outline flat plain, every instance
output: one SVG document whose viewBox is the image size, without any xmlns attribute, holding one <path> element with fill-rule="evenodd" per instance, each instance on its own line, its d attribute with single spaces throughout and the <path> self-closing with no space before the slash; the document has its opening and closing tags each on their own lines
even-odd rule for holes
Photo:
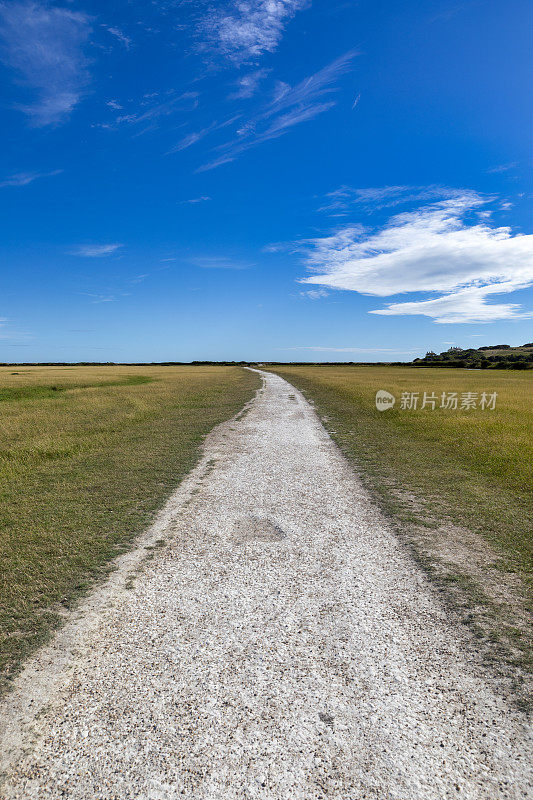
<svg viewBox="0 0 533 800">
<path fill-rule="evenodd" d="M 0 688 L 6 686 L 25 655 L 41 643 L 76 599 L 106 573 L 109 564 L 149 522 L 198 457 L 204 437 L 212 427 L 233 415 L 251 398 L 260 381 L 256 375 L 236 367 L 77 366 L 73 367 L 0 367 L 0 578 Z"/>
<path fill-rule="evenodd" d="M 448 614 L 430 584 L 299 391 L 277 376 L 267 373 L 264 386 L 245 410 L 208 436 L 202 458 L 169 499 L 161 516 L 106 581 L 85 599 L 51 642 L 29 659 L 0 708 L 0 795 L 7 800 L 93 800 L 97 798 L 160 800 L 364 800 L 524 800 L 531 795 L 531 744 L 525 716 L 504 699 L 479 662 L 476 640 Z"/>
</svg>

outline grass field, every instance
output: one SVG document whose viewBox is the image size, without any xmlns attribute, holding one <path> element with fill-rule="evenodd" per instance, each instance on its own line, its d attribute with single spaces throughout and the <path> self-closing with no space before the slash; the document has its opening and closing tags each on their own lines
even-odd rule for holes
<svg viewBox="0 0 533 800">
<path fill-rule="evenodd" d="M 148 522 L 196 460 L 204 436 L 213 426 L 235 414 L 252 395 L 259 382 L 257 375 L 236 367 L 121 367 L 0 367 L 0 522 L 2 534 L 0 549 L 0 685 L 5 685 L 24 656 L 43 640 L 59 618 L 58 611 L 69 605 L 103 573 L 110 562 Z"/>
<path fill-rule="evenodd" d="M 313 401 L 338 443 L 360 470 L 368 487 L 378 494 L 386 511 L 405 528 L 411 526 L 426 532 L 423 538 L 412 538 L 421 558 L 437 560 L 439 554 L 451 559 L 447 572 L 440 572 L 447 580 L 477 590 L 474 602 L 482 605 L 482 595 L 489 582 L 514 584 L 514 591 L 521 591 L 522 581 L 531 586 L 533 541 L 533 372 L 503 372 L 393 367 L 321 366 L 289 366 L 272 368 L 304 392 Z M 439 409 L 441 392 L 475 393 L 498 392 L 494 411 Z M 401 392 L 419 392 L 422 399 L 424 391 L 438 395 L 436 409 L 401 410 L 400 405 Z M 379 389 L 387 390 L 397 398 L 393 410 L 377 411 L 374 398 Z M 507 638 L 525 638 L 524 628 L 507 615 Z M 484 564 L 479 545 L 481 535 L 490 544 Z M 493 605 L 505 610 L 509 603 L 503 592 Z M 479 536 L 469 539 L 469 531 Z"/>
</svg>

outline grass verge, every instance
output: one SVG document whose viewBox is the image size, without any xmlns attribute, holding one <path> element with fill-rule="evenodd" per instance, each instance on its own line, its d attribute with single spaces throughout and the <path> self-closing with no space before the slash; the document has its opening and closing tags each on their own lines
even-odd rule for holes
<svg viewBox="0 0 533 800">
<path fill-rule="evenodd" d="M 195 465 L 204 436 L 217 424 L 235 414 L 252 396 L 260 382 L 258 376 L 238 367 L 64 367 L 0 368 L 0 627 L 0 688 L 5 688 L 24 657 L 45 639 L 52 628 L 61 620 L 61 613 L 109 569 L 109 564 L 147 524 L 185 474 Z"/>
<path fill-rule="evenodd" d="M 521 667 L 531 664 L 531 617 L 533 501 L 533 373 L 385 367 L 319 366 L 286 366 L 271 369 L 299 388 L 315 405 L 334 439 L 354 462 L 368 488 L 374 492 L 420 562 L 462 610 L 464 618 L 491 644 L 489 658 L 509 659 Z M 495 410 L 439 408 L 441 393 L 454 392 L 476 394 L 498 392 Z M 438 396 L 436 409 L 401 410 L 401 392 L 418 392 L 422 399 L 424 391 Z M 382 388 L 398 398 L 393 409 L 377 411 L 375 395 Z"/>
</svg>

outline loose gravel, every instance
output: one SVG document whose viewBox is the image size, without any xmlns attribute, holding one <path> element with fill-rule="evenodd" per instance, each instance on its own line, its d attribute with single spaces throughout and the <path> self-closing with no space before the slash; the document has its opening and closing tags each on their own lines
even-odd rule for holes
<svg viewBox="0 0 533 800">
<path fill-rule="evenodd" d="M 264 373 L 264 386 L 242 416 L 218 427 L 208 439 L 202 461 L 178 489 L 137 549 L 123 558 L 107 584 L 96 591 L 47 647 L 28 663 L 1 711 L 0 767 L 5 771 L 1 798 L 71 798 L 75 800 L 189 799 L 200 800 L 443 800 L 514 800 L 531 797 L 531 751 L 525 721 L 491 688 L 468 651 L 468 637 L 453 627 L 420 569 L 410 560 L 303 396 L 280 377 Z"/>
</svg>

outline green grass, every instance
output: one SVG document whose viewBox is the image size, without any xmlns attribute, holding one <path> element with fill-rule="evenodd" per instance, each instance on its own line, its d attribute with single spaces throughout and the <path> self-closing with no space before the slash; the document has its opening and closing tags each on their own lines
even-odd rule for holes
<svg viewBox="0 0 533 800">
<path fill-rule="evenodd" d="M 441 582 L 468 588 L 470 606 L 484 606 L 485 617 L 504 615 L 510 631 L 514 616 L 527 616 L 532 578 L 533 544 L 533 372 L 503 372 L 395 367 L 318 366 L 276 366 L 271 369 L 302 390 L 314 403 L 336 441 L 356 467 L 385 510 L 409 539 L 416 556 L 428 571 L 441 577 Z M 398 403 L 402 392 L 425 392 L 498 392 L 495 410 L 401 410 Z M 491 600 L 489 577 L 493 587 L 501 579 L 520 594 L 514 609 L 505 599 Z M 397 399 L 393 410 L 377 411 L 374 397 L 379 388 L 391 392 Z M 446 550 L 443 538 L 450 537 L 447 552 L 461 555 L 457 561 L 437 568 L 438 554 Z M 475 533 L 481 538 L 461 536 L 457 529 Z M 484 564 L 483 539 L 488 545 Z M 479 577 L 485 569 L 487 580 Z"/>
<path fill-rule="evenodd" d="M 148 523 L 183 476 L 194 466 L 204 436 L 213 426 L 235 414 L 252 395 L 260 382 L 257 376 L 238 367 L 34 367 L 14 375 L 11 368 L 0 368 L 0 524 L 2 535 L 0 550 L 0 684 L 5 686 L 25 655 L 44 640 L 58 620 L 60 608 L 68 606 L 106 572 L 106 566 Z"/>
<path fill-rule="evenodd" d="M 10 401 L 12 402 L 30 400 L 39 400 L 56 396 L 58 392 L 72 391 L 75 389 L 85 389 L 99 387 L 103 385 L 100 383 L 81 383 L 74 387 L 70 385 L 38 385 L 16 386 L 6 387 L 0 386 L 0 402 L 5 401 Z M 131 375 L 120 380 L 111 380 L 105 381 L 105 387 L 117 386 L 124 385 L 128 386 L 145 384 L 155 380 L 151 377 L 140 375 Z"/>
</svg>

